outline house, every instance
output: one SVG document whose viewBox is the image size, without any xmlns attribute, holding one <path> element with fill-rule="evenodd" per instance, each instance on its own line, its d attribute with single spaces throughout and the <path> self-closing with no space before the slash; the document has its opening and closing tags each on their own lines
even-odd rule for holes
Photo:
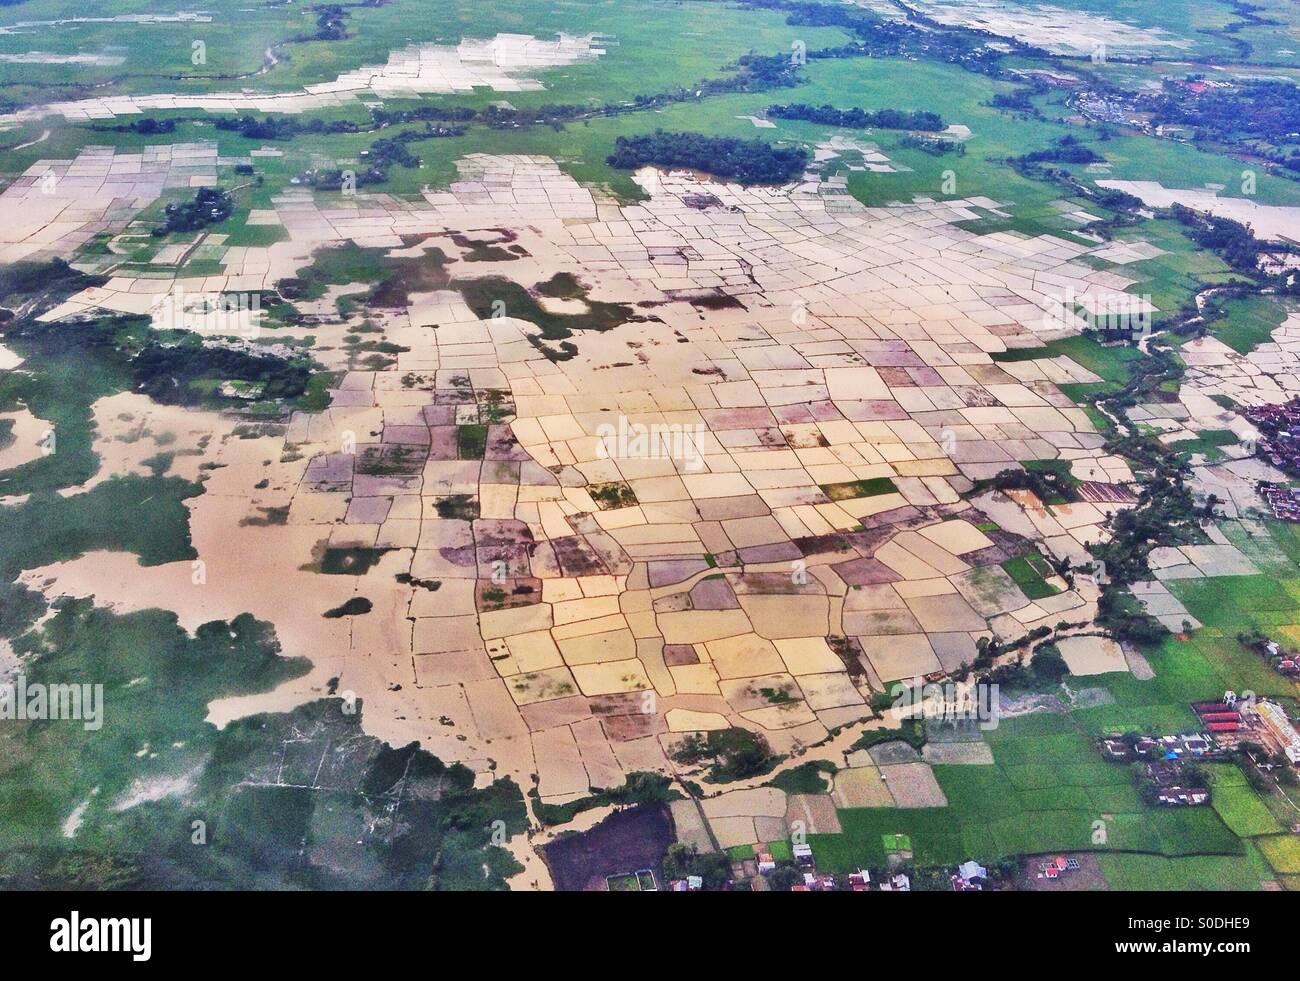
<svg viewBox="0 0 1300 981">
<path fill-rule="evenodd" d="M 1167 806 L 1199 806 L 1207 803 L 1210 796 L 1208 790 L 1201 788 L 1189 788 L 1178 786 L 1162 787 L 1157 794 L 1157 801 L 1161 804 Z"/>
<path fill-rule="evenodd" d="M 801 866 L 812 866 L 814 862 L 812 850 L 810 846 L 806 844 L 795 844 L 792 848 L 792 854 L 797 864 Z"/>
<path fill-rule="evenodd" d="M 1256 454 L 1276 467 L 1293 476 L 1300 475 L 1300 398 L 1294 398 L 1284 405 L 1267 404 L 1248 408 L 1244 415 L 1264 434 L 1256 443 Z M 1289 519 L 1289 513 L 1294 513 L 1295 497 L 1283 484 L 1261 484 L 1259 491 L 1280 518 Z"/>
<path fill-rule="evenodd" d="M 860 869 L 856 872 L 849 874 L 848 879 L 848 884 L 850 891 L 858 892 L 865 891 L 869 891 L 870 881 L 870 872 L 864 869 Z"/>
<path fill-rule="evenodd" d="M 1146 766 L 1146 773 L 1158 784 L 1169 784 L 1176 783 L 1182 769 L 1175 762 L 1161 761 L 1156 761 Z"/>
<path fill-rule="evenodd" d="M 1066 873 L 1079 870 L 1081 866 L 1079 860 L 1073 857 L 1054 856 L 1038 864 L 1038 877 L 1050 880 L 1058 880 L 1064 877 Z"/>
<path fill-rule="evenodd" d="M 962 879 L 968 883 L 975 879 L 987 880 L 988 876 L 988 870 L 971 859 L 958 867 L 958 874 Z"/>
<path fill-rule="evenodd" d="M 1129 759 L 1131 754 L 1129 746 L 1121 740 L 1117 739 L 1104 739 L 1102 743 L 1103 755 L 1108 759 L 1114 761 L 1124 761 Z"/>
<path fill-rule="evenodd" d="M 911 891 L 911 886 L 909 877 L 902 873 L 898 873 L 882 882 L 880 887 L 881 891 Z"/>
<path fill-rule="evenodd" d="M 804 872 L 803 877 L 803 884 L 807 891 L 836 891 L 836 881 L 834 875 L 828 873 L 818 874 L 814 872 Z"/>
<path fill-rule="evenodd" d="M 1175 761 L 1187 756 L 1204 756 L 1213 752 L 1214 748 L 1207 735 L 1199 733 L 1184 735 L 1165 735 L 1156 740 L 1151 741 L 1153 745 L 1153 755 L 1166 760 Z M 1149 755 L 1134 747 L 1140 757 Z M 1139 740 L 1139 746 L 1143 741 Z"/>
<path fill-rule="evenodd" d="M 775 861 L 770 853 L 761 853 L 758 857 L 757 868 L 760 874 L 766 874 L 775 871 L 777 866 Z"/>
<path fill-rule="evenodd" d="M 1292 764 L 1300 763 L 1300 737 L 1283 708 L 1275 703 L 1268 701 L 1260 701 L 1257 705 L 1257 710 L 1264 727 L 1268 734 Z"/>
<path fill-rule="evenodd" d="M 958 866 L 957 871 L 950 879 L 954 891 L 981 891 L 988 880 L 988 870 L 972 859 Z"/>
</svg>

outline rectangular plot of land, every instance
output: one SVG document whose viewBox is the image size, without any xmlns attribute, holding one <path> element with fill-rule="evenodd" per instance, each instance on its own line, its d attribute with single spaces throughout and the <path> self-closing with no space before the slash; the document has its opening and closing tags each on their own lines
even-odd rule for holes
<svg viewBox="0 0 1300 981">
<path fill-rule="evenodd" d="M 1181 550 L 1196 566 L 1208 576 L 1227 576 L 1256 574 L 1258 570 L 1238 549 L 1231 545 L 1210 545 L 1183 546 Z"/>
<path fill-rule="evenodd" d="M 738 816 L 736 817 L 710 818 L 709 823 L 720 846 L 725 849 L 738 845 L 755 844 L 759 839 L 754 824 L 754 818 L 749 816 Z"/>
<path fill-rule="evenodd" d="M 929 764 L 921 762 L 888 765 L 881 768 L 885 781 L 898 807 L 903 808 L 921 808 L 946 807 L 948 803 L 946 796 L 937 781 Z"/>
<path fill-rule="evenodd" d="M 789 796 L 785 820 L 787 825 L 792 831 L 800 826 L 806 834 L 840 833 L 842 829 L 836 810 L 837 806 L 844 806 L 829 794 L 795 794 Z"/>
<path fill-rule="evenodd" d="M 923 747 L 922 754 L 924 761 L 931 764 L 949 764 L 992 765 L 994 760 L 991 748 L 984 742 L 972 741 L 968 742 L 948 742 L 928 743 Z"/>
<path fill-rule="evenodd" d="M 886 637 L 863 637 L 861 641 L 866 654 L 881 680 L 888 682 L 896 679 L 922 676 L 941 669 L 940 663 L 924 634 L 911 634 Z"/>
<path fill-rule="evenodd" d="M 677 840 L 686 844 L 692 845 L 702 852 L 711 851 L 713 847 L 702 817 L 695 803 L 688 800 L 676 800 L 669 805 L 677 835 Z"/>
<path fill-rule="evenodd" d="M 926 632 L 979 631 L 987 628 L 987 622 L 958 594 L 921 596 L 907 600 L 911 611 Z"/>
<path fill-rule="evenodd" d="M 835 775 L 832 796 L 837 806 L 841 808 L 880 807 L 894 806 L 894 799 L 885 781 L 881 779 L 880 769 L 874 766 L 864 766 L 841 770 Z"/>
<path fill-rule="evenodd" d="M 1058 641 L 1058 647 L 1072 675 L 1081 676 L 1125 671 L 1129 668 L 1121 648 L 1111 639 L 1099 637 L 1065 637 Z"/>
<path fill-rule="evenodd" d="M 876 765 L 882 765 L 917 762 L 921 759 L 920 754 L 911 744 L 901 740 L 892 740 L 876 744 L 868 750 L 869 757 Z"/>
</svg>

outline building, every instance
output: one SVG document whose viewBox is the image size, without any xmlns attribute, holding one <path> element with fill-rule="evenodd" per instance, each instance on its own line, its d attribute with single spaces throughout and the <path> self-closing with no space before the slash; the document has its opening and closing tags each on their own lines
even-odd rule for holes
<svg viewBox="0 0 1300 981">
<path fill-rule="evenodd" d="M 1300 733 L 1298 733 L 1281 706 L 1269 701 L 1259 701 L 1257 705 L 1257 710 L 1265 731 L 1276 745 L 1276 749 L 1284 754 L 1292 764 L 1300 763 Z"/>
<path fill-rule="evenodd" d="M 1203 788 L 1190 788 L 1178 786 L 1161 787 L 1157 793 L 1157 801 L 1161 804 L 1167 806 L 1198 806 L 1208 803 L 1210 797 L 1209 791 Z"/>
<path fill-rule="evenodd" d="M 1192 704 L 1192 708 L 1199 718 L 1218 749 L 1231 748 L 1237 744 L 1248 725 L 1241 712 L 1236 709 L 1234 698 L 1231 704 L 1226 700 L 1197 702 Z"/>
<path fill-rule="evenodd" d="M 1261 482 L 1257 488 L 1259 495 L 1271 509 L 1275 517 L 1280 520 L 1292 522 L 1300 522 L 1300 488 L 1292 488 L 1287 485 L 1278 483 Z"/>
<path fill-rule="evenodd" d="M 1294 398 L 1283 405 L 1268 404 L 1249 407 L 1245 412 L 1246 418 L 1257 426 L 1263 435 L 1256 443 L 1256 455 L 1291 476 L 1300 476 L 1300 398 Z"/>
<path fill-rule="evenodd" d="M 1049 858 L 1038 863 L 1037 868 L 1038 877 L 1050 880 L 1057 880 L 1070 871 L 1076 871 L 1081 867 L 1078 860 L 1072 857 L 1067 857 L 1062 855 Z"/>
<path fill-rule="evenodd" d="M 973 860 L 969 860 L 958 866 L 957 872 L 950 877 L 954 891 L 977 891 L 982 890 L 988 879 L 988 870 Z"/>
<path fill-rule="evenodd" d="M 1120 762 L 1129 760 L 1133 753 L 1127 743 L 1119 739 L 1109 738 L 1102 741 L 1103 756 L 1112 761 Z"/>
<path fill-rule="evenodd" d="M 1156 740 L 1147 736 L 1143 736 L 1134 741 L 1133 752 L 1139 757 L 1145 758 L 1153 755 L 1160 747 L 1160 743 Z"/>
<path fill-rule="evenodd" d="M 974 879 L 988 879 L 988 870 L 971 859 L 958 867 L 958 873 L 963 880 L 970 881 Z"/>
</svg>

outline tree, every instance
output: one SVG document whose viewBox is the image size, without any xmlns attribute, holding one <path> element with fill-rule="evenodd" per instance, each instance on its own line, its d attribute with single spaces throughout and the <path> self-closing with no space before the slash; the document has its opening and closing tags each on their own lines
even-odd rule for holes
<svg viewBox="0 0 1300 981">
<path fill-rule="evenodd" d="M 719 852 L 700 853 L 694 845 L 679 842 L 669 846 L 661 865 L 661 872 L 666 881 L 679 880 L 698 875 L 703 881 L 704 888 L 708 890 L 723 889 L 731 880 L 731 867 L 727 856 Z"/>
</svg>

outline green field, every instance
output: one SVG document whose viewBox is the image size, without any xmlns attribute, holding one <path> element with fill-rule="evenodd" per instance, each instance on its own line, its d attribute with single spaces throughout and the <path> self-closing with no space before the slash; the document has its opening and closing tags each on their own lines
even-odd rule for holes
<svg viewBox="0 0 1300 981">
<path fill-rule="evenodd" d="M 1300 845 L 1284 831 L 1300 817 L 1281 797 L 1262 798 L 1235 763 L 1206 765 L 1213 795 L 1210 807 L 1179 809 L 1150 808 L 1141 804 L 1128 766 L 1103 762 L 1094 745 L 1095 738 L 1114 731 L 1179 732 L 1199 727 L 1189 703 L 1233 689 L 1294 701 L 1298 686 L 1272 670 L 1235 637 L 1258 626 L 1295 640 L 1300 620 L 1300 580 L 1294 579 L 1295 527 L 1274 524 L 1270 542 L 1253 544 L 1258 556 L 1270 556 L 1292 576 L 1258 575 L 1174 581 L 1170 588 L 1206 626 L 1183 641 L 1172 637 L 1146 654 L 1157 677 L 1143 682 L 1126 673 L 1089 677 L 1087 684 L 1105 689 L 1106 703 L 1060 715 L 1037 714 L 1007 719 L 983 736 L 994 751 L 994 766 L 935 765 L 934 773 L 950 804 L 945 808 L 911 810 L 888 808 L 840 810 L 844 834 L 810 836 L 819 863 L 835 870 L 882 865 L 887 854 L 881 836 L 909 834 L 916 865 L 951 865 L 972 858 L 986 863 L 1019 855 L 1069 851 L 1094 851 L 1111 889 L 1259 888 L 1261 881 L 1300 871 Z M 1092 364 L 1105 368 L 1097 352 L 1083 348 Z"/>
<path fill-rule="evenodd" d="M 199 140 L 218 146 L 217 185 L 233 191 L 234 213 L 203 230 L 151 234 L 195 189 L 184 180 L 81 247 L 77 267 L 144 280 L 225 275 L 226 248 L 263 249 L 289 241 L 291 229 L 248 220 L 310 190 L 308 172 L 361 166 L 380 139 L 405 139 L 411 166 L 394 164 L 363 189 L 420 209 L 424 194 L 450 185 L 467 155 L 544 155 L 577 180 L 625 204 L 646 196 L 629 172 L 606 163 L 618 140 L 662 129 L 815 148 L 834 138 L 857 145 L 819 156 L 817 167 L 868 209 L 922 200 L 961 203 L 960 233 L 1050 237 L 1081 249 L 1101 244 L 1072 212 L 1099 217 L 1118 242 L 1155 246 L 1156 256 L 1124 264 L 1082 254 L 1074 268 L 1119 277 L 1169 318 L 1208 287 L 1241 277 L 1169 217 L 1114 216 L 1088 197 L 1099 179 L 1140 180 L 1241 196 L 1244 161 L 1221 151 L 1082 120 L 1072 88 L 1042 88 L 1015 112 L 993 106 L 1026 84 L 1006 70 L 1050 67 L 1139 89 L 1202 70 L 1300 80 L 1300 6 L 1287 0 L 1259 0 L 1272 25 L 1248 24 L 1244 5 L 1173 0 L 1073 0 L 1056 12 L 1086 11 L 1184 40 L 1154 60 L 1044 59 L 1027 52 L 985 62 L 908 54 L 810 58 L 794 85 L 710 94 L 700 83 L 735 77 L 739 59 L 845 46 L 856 34 L 806 20 L 846 9 L 754 6 L 716 0 L 399 0 L 344 5 L 341 36 L 315 37 L 327 9 L 306 3 L 235 0 L 31 0 L 0 6 L 0 111 L 123 94 L 296 92 L 420 45 L 450 46 L 512 32 L 541 39 L 592 34 L 605 53 L 592 61 L 519 72 L 540 86 L 379 99 L 373 92 L 295 117 L 300 123 L 348 121 L 366 131 L 249 138 L 215 126 L 213 114 L 176 110 L 156 113 L 175 130 L 141 136 L 122 118 L 46 116 L 0 131 L 0 186 L 42 161 L 71 159 L 90 146 L 130 152 Z M 499 888 L 518 867 L 487 830 L 498 821 L 513 835 L 525 830 L 524 796 L 508 778 L 477 789 L 474 774 L 417 748 L 381 745 L 329 698 L 217 729 L 205 720 L 212 700 L 265 692 L 308 671 L 306 661 L 282 657 L 274 626 L 241 614 L 188 631 L 170 610 L 113 612 L 87 598 L 54 602 L 16 583 L 22 572 L 104 550 L 130 553 L 144 565 L 194 560 L 189 508 L 205 486 L 168 474 L 173 458 L 160 447 L 147 476 L 113 477 L 84 489 L 100 470 L 93 406 L 107 396 L 146 389 L 132 359 L 148 343 L 197 346 L 198 338 L 155 333 L 142 317 L 97 318 L 82 326 L 28 324 L 18 314 L 4 342 L 26 365 L 0 374 L 0 413 L 26 409 L 55 429 L 58 450 L 0 475 L 0 628 L 34 681 L 102 681 L 117 724 L 98 736 L 74 726 L 27 725 L 0 730 L 0 885 Z M 1122 674 L 1068 679 L 1070 706 L 1006 719 L 985 734 L 993 765 L 935 765 L 947 807 L 841 809 L 842 833 L 810 836 L 821 869 L 881 868 L 900 851 L 923 867 L 1060 852 L 1093 852 L 1112 889 L 1256 888 L 1277 876 L 1300 876 L 1294 807 L 1232 763 L 1209 766 L 1213 806 L 1175 810 L 1144 805 L 1128 767 L 1102 761 L 1094 740 L 1113 731 L 1183 732 L 1199 725 L 1189 704 L 1233 689 L 1295 702 L 1300 690 L 1236 639 L 1255 629 L 1300 647 L 1300 528 L 1270 524 L 1267 539 L 1243 522 L 1222 522 L 1222 532 L 1260 568 L 1257 575 L 1177 580 L 1169 589 L 1205 627 L 1145 650 L 1154 679 Z M 480 316 L 499 298 L 550 342 L 631 321 L 633 309 L 572 278 L 532 284 L 450 270 L 444 253 L 400 257 L 352 242 L 307 255 L 271 311 L 271 330 L 294 320 L 293 302 L 321 299 L 332 285 L 364 284 L 337 304 L 341 314 L 403 305 L 412 293 L 453 290 Z M 1108 436 L 1114 432 L 1094 402 L 1124 386 L 1143 352 L 1081 335 L 991 354 L 998 365 L 1064 356 L 1100 379 L 1061 387 Z M 932 112 L 963 132 L 959 148 L 925 145 L 903 130 L 843 128 L 786 118 L 755 124 L 772 103 Z M 1296 307 L 1272 294 L 1224 300 L 1204 329 L 1243 355 L 1266 343 Z M 360 336 L 383 330 L 370 321 L 352 327 L 346 364 L 314 372 L 295 398 L 257 411 L 324 410 L 343 370 L 386 367 L 410 348 Z M 550 107 L 543 122 L 475 118 L 458 136 L 437 135 L 420 120 L 372 128 L 371 101 L 388 111 Z M 1031 601 L 1056 596 L 1052 567 L 1029 543 L 1006 544 L 1002 568 Z M 388 548 L 322 544 L 307 567 L 325 575 L 364 574 Z M 1105 159 L 1103 165 L 1065 163 L 1052 175 L 1014 159 L 1070 136 Z M 464 464 L 493 458 L 501 415 L 457 426 L 454 455 Z M 771 784 L 792 793 L 823 793 L 835 767 L 814 761 L 782 772 Z M 902 480 L 836 478 L 820 488 L 831 502 L 896 493 Z M 1261 168 L 1253 201 L 1300 207 L 1300 181 Z M 318 785 L 311 770 L 344 743 L 363 750 L 337 785 Z M 1234 436 L 1200 426 L 1177 450 L 1218 462 Z M 193 819 L 211 823 L 215 847 L 197 852 L 187 844 Z M 585 306 L 583 314 L 549 312 L 539 293 Z M 907 19 L 890 5 L 857 5 L 857 15 Z M 185 391 L 210 395 L 226 379 L 202 374 Z M 428 793 L 414 800 L 395 790 L 409 771 Z M 476 498 L 434 506 L 479 517 Z M 31 297 L 5 294 L 2 325 Z M 302 370 L 316 335 L 292 340 Z M 172 263 L 157 261 L 160 248 L 195 246 Z M 634 873 L 610 882 L 618 892 L 644 888 Z M 1028 460 L 1027 470 L 1066 470 L 1063 460 Z M 793 859 L 789 841 L 764 846 L 779 862 Z M 323 211 L 344 203 L 339 192 L 314 193 Z M 889 159 L 888 171 L 862 165 L 873 150 Z M 588 805 L 543 805 L 569 819 Z M 0 449 L 11 441 L 12 422 L 0 421 Z M 860 745 L 891 737 L 876 729 Z"/>
<path fill-rule="evenodd" d="M 948 807 L 925 809 L 871 808 L 840 810 L 843 834 L 809 836 L 818 864 L 839 872 L 863 865 L 881 867 L 886 859 L 882 836 L 903 833 L 910 837 L 916 865 L 951 865 L 971 858 L 984 862 L 1022 855 L 1061 851 L 1143 852 L 1168 857 L 1190 855 L 1243 856 L 1243 844 L 1211 808 L 1151 809 L 1141 804 L 1127 767 L 1102 761 L 1091 739 L 1077 730 L 1068 716 L 1033 715 L 1006 720 L 985 735 L 996 758 L 993 766 L 963 765 L 934 766 L 934 772 L 949 801 Z"/>
<path fill-rule="evenodd" d="M 1028 599 L 1032 600 L 1041 599 L 1058 593 L 1059 589 L 1044 580 L 1053 573 L 1042 556 L 1035 554 L 1015 557 L 1002 563 L 1001 567 L 1008 573 Z"/>
</svg>

